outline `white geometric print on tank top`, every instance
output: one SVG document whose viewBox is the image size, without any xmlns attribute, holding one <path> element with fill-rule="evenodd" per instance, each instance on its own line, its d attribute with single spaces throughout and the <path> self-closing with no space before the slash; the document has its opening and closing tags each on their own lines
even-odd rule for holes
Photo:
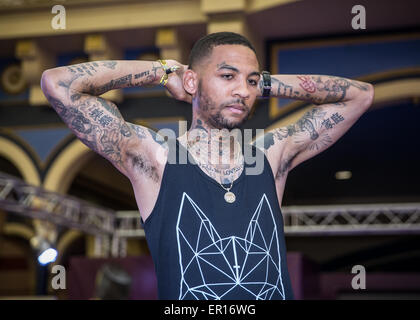
<svg viewBox="0 0 420 320">
<path fill-rule="evenodd" d="M 250 299 L 264 300 L 276 298 L 285 299 L 281 270 L 281 262 L 278 233 L 271 207 L 265 194 L 261 198 L 250 221 L 244 237 L 232 236 L 222 238 L 218 233 L 209 219 L 193 200 L 184 192 L 181 201 L 176 228 L 181 275 L 179 299 L 222 299 L 228 295 L 239 292 L 247 294 Z M 260 225 L 262 219 L 266 219 L 265 224 L 265 236 L 262 232 Z M 215 282 L 205 277 L 209 274 L 215 275 L 219 281 Z M 185 227 L 183 225 L 183 221 L 188 221 Z M 183 230 L 188 226 L 188 230 Z"/>
</svg>

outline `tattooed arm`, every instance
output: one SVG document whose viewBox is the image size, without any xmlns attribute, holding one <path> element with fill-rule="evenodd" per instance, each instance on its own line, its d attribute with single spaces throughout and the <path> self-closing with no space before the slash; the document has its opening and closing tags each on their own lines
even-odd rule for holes
<svg viewBox="0 0 420 320">
<path fill-rule="evenodd" d="M 281 98 L 289 98 L 307 101 L 317 105 L 302 116 L 297 122 L 285 127 L 275 129 L 264 135 L 264 149 L 277 159 L 276 177 L 280 177 L 304 161 L 318 154 L 332 145 L 349 129 L 370 106 L 373 100 L 374 90 L 371 84 L 339 77 L 318 75 L 271 75 L 272 87 L 271 96 Z M 259 87 L 262 88 L 262 80 Z"/>
<path fill-rule="evenodd" d="M 158 84 L 163 71 L 159 63 L 150 61 L 96 61 L 51 69 L 44 72 L 41 81 L 41 86 L 44 93 L 51 105 L 76 136 L 87 146 L 110 161 L 117 169 L 129 178 L 141 176 L 157 181 L 156 166 L 153 158 L 159 145 L 155 141 L 151 131 L 144 127 L 127 123 L 114 103 L 98 96 L 110 90 L 127 87 Z"/>
</svg>

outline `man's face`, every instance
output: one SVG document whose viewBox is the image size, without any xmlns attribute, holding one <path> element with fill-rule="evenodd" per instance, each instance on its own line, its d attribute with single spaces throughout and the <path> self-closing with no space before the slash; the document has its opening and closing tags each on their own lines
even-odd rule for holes
<svg viewBox="0 0 420 320">
<path fill-rule="evenodd" d="M 203 59 L 203 64 L 197 72 L 199 77 L 198 97 L 199 101 L 198 112 L 202 118 L 212 126 L 219 129 L 226 128 L 230 130 L 238 127 L 247 119 L 259 91 L 258 86 L 259 79 L 258 62 L 255 53 L 247 47 L 242 45 L 221 45 L 213 48 L 212 53 L 209 58 Z"/>
</svg>

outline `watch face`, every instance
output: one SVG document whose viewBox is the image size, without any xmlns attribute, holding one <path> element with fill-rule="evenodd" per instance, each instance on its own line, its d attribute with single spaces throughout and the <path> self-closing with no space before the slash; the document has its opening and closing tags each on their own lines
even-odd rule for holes
<svg viewBox="0 0 420 320">
<path fill-rule="evenodd" d="M 270 74 L 268 72 L 264 72 L 262 73 L 264 82 L 265 85 L 270 85 L 271 79 Z"/>
</svg>

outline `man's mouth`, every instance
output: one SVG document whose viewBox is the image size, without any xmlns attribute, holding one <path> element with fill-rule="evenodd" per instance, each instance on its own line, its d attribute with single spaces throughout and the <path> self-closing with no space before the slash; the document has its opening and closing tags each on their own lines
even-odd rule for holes
<svg viewBox="0 0 420 320">
<path fill-rule="evenodd" d="M 232 105 L 228 105 L 227 107 L 232 113 L 239 114 L 243 114 L 241 113 L 245 112 L 245 108 L 242 105 L 238 104 L 234 104 Z"/>
</svg>

